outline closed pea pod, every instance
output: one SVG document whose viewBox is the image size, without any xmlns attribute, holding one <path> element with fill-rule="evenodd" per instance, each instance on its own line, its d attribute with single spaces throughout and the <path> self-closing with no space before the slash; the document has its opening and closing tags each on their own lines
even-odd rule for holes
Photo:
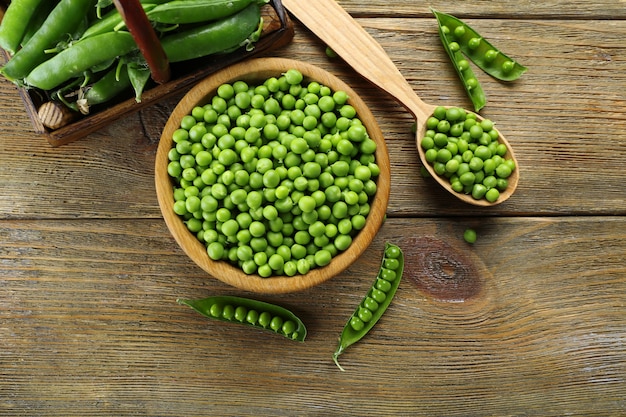
<svg viewBox="0 0 626 417">
<path fill-rule="evenodd" d="M 274 304 L 246 298 L 233 296 L 214 296 L 196 300 L 184 299 L 177 299 L 178 304 L 186 305 L 205 317 L 220 321 L 242 324 L 279 334 L 291 340 L 304 341 L 307 333 L 306 328 L 301 319 L 288 309 Z"/>
<path fill-rule="evenodd" d="M 157 6 L 147 13 L 147 16 L 150 21 L 169 24 L 186 24 L 204 22 L 220 19 L 231 15 L 241 10 L 253 2 L 259 2 L 256 0 L 172 0 Z"/>
<path fill-rule="evenodd" d="M 401 249 L 397 246 L 390 243 L 386 243 L 383 258 L 379 272 L 372 286 L 355 311 L 346 324 L 341 334 L 337 348 L 333 355 L 333 359 L 336 364 L 342 371 L 344 370 L 338 362 L 338 358 L 348 347 L 362 339 L 374 326 L 382 316 L 390 304 L 400 283 L 404 266 L 404 257 Z M 382 277 L 386 264 L 395 267 L 393 277 L 390 273 Z M 387 262 L 391 259 L 398 261 L 396 262 Z"/>
<path fill-rule="evenodd" d="M 91 106 L 104 103 L 112 99 L 126 90 L 131 85 L 127 69 L 114 67 L 95 83 L 89 87 L 84 96 L 83 101 L 78 101 L 77 103 L 84 114 L 88 114 Z"/>
<path fill-rule="evenodd" d="M 28 28 L 28 24 L 32 17 L 34 12 L 43 0 L 15 0 L 10 3 L 5 12 L 0 27 L 0 46 L 11 54 L 13 54 L 17 51 Z"/>
<path fill-rule="evenodd" d="M 513 81 L 520 77 L 523 73 L 527 71 L 527 68 L 510 58 L 494 46 L 471 27 L 457 18 L 453 16 L 433 10 L 440 26 L 444 26 L 449 29 L 449 33 L 445 35 L 447 43 L 453 42 L 457 43 L 461 52 L 470 59 L 482 70 L 491 76 L 499 80 L 506 81 Z"/>
<path fill-rule="evenodd" d="M 90 37 L 113 31 L 119 30 L 125 26 L 124 20 L 118 11 L 116 9 L 111 11 L 88 27 L 82 35 L 81 39 Z M 148 12 L 158 5 L 154 4 L 142 4 L 142 7 L 145 12 Z"/>
<path fill-rule="evenodd" d="M 128 53 L 137 48 L 134 40 L 131 34 L 127 32 L 110 32 L 104 34 L 88 38 L 75 43 L 70 47 L 34 68 L 25 80 L 28 85 L 40 88 L 44 90 L 50 90 L 70 79 L 97 65 Z"/>
<path fill-rule="evenodd" d="M 227 17 L 221 20 L 166 36 L 161 41 L 162 46 L 170 62 L 179 62 L 230 50 L 243 45 L 258 28 L 261 21 L 261 14 L 259 5 L 253 3 L 237 13 Z"/>
<path fill-rule="evenodd" d="M 53 9 L 39 29 L 26 43 L 6 64 L 0 71 L 4 75 L 10 80 L 15 81 L 25 78 L 29 74 L 31 70 L 50 57 L 44 52 L 49 48 L 53 47 L 69 33 L 73 32 L 85 18 L 87 14 L 89 6 L 93 4 L 91 0 L 61 0 L 57 6 Z"/>
</svg>

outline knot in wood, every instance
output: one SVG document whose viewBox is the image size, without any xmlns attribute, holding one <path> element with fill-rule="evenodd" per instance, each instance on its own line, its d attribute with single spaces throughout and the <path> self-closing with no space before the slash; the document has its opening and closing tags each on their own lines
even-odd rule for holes
<svg viewBox="0 0 626 417">
<path fill-rule="evenodd" d="M 476 296 L 481 292 L 483 285 L 478 269 L 467 256 L 444 241 L 431 237 L 422 237 L 418 238 L 412 238 L 404 244 L 405 249 L 405 275 L 422 291 L 437 300 L 453 302 L 461 302 Z"/>
</svg>

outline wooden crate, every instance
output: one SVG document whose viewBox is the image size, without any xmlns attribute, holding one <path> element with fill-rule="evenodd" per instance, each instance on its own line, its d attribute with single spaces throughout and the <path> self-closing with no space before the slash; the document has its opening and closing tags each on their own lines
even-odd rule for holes
<svg viewBox="0 0 626 417">
<path fill-rule="evenodd" d="M 35 132 L 41 135 L 53 146 L 59 146 L 79 139 L 97 130 L 115 120 L 144 108 L 164 99 L 187 89 L 197 82 L 218 70 L 231 64 L 278 48 L 290 42 L 294 35 L 293 26 L 280 0 L 271 0 L 262 10 L 264 25 L 262 35 L 252 51 L 238 50 L 231 53 L 172 64 L 172 79 L 166 83 L 149 87 L 143 92 L 141 102 L 136 102 L 132 91 L 116 100 L 101 106 L 95 106 L 89 114 L 78 118 L 70 124 L 55 130 L 48 129 L 40 121 L 38 115 L 38 107 L 48 99 L 46 92 L 36 89 L 19 88 L 19 93 L 25 105 L 26 111 L 32 122 Z M 0 3 L 0 21 L 8 3 Z M 0 48 L 5 63 L 9 58 L 8 53 Z"/>
</svg>

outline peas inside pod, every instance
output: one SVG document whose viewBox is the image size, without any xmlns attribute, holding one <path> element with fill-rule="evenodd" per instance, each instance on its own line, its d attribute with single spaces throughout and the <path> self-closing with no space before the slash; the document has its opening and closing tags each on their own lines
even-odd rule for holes
<svg viewBox="0 0 626 417">
<path fill-rule="evenodd" d="M 365 225 L 377 187 L 376 181 L 380 171 L 375 159 L 376 146 L 343 91 L 335 91 L 315 81 L 305 81 L 302 73 L 293 68 L 284 73 L 255 85 L 242 80 L 220 86 L 207 104 L 193 108 L 192 112 L 181 120 L 180 127 L 173 134 L 173 146 L 169 153 L 168 173 L 174 180 L 174 211 L 183 218 L 187 227 L 207 248 L 208 255 L 212 260 L 229 262 L 239 267 L 247 274 L 257 274 L 262 277 L 305 274 L 311 269 L 328 265 L 337 254 L 348 249 L 354 237 Z"/>
<path fill-rule="evenodd" d="M 197 300 L 177 299 L 178 304 L 186 305 L 204 316 L 215 320 L 241 324 L 250 326 L 274 332 L 292 340 L 304 341 L 307 331 L 301 319 L 289 310 L 283 307 L 269 303 L 241 297 L 231 296 L 215 296 Z"/>
<path fill-rule="evenodd" d="M 343 371 L 343 367 L 338 363 L 338 358 L 348 347 L 362 339 L 374 326 L 382 316 L 390 304 L 400 283 L 402 277 L 404 266 L 404 258 L 402 250 L 397 246 L 390 243 L 386 243 L 382 262 L 379 271 L 375 280 L 368 292 L 347 322 L 341 334 L 337 348 L 333 355 L 333 359 L 336 365 Z"/>
<path fill-rule="evenodd" d="M 449 179 L 452 188 L 455 192 L 469 194 L 476 200 L 485 199 L 492 203 L 497 201 L 502 191 L 506 190 L 509 184 L 508 179 L 516 168 L 514 160 L 507 157 L 507 146 L 499 141 L 499 134 L 492 121 L 488 119 L 478 120 L 475 114 L 456 107 L 445 107 L 441 106 L 436 108 L 433 114 L 426 122 L 427 131 L 420 144 L 424 150 L 426 160 L 431 164 L 438 175 Z"/>
</svg>

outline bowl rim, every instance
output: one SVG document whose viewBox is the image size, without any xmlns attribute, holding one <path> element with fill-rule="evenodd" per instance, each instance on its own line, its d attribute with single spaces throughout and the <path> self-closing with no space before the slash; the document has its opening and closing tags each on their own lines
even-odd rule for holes
<svg viewBox="0 0 626 417">
<path fill-rule="evenodd" d="M 158 203 L 163 217 L 170 232 L 183 251 L 201 268 L 211 276 L 234 287 L 252 292 L 277 294 L 304 290 L 319 284 L 337 275 L 349 267 L 368 248 L 384 221 L 390 194 L 391 172 L 388 151 L 383 134 L 369 107 L 350 86 L 333 74 L 317 66 L 304 62 L 286 58 L 276 58 L 272 57 L 246 60 L 223 69 L 200 81 L 178 102 L 167 121 L 160 138 L 155 160 L 155 184 Z M 278 76 L 293 67 L 301 71 L 306 80 L 313 80 L 330 87 L 335 91 L 342 90 L 349 95 L 348 103 L 356 108 L 358 117 L 364 121 L 369 135 L 377 144 L 375 155 L 380 171 L 377 181 L 377 191 L 372 202 L 365 226 L 354 238 L 349 248 L 333 257 L 329 265 L 312 269 L 305 275 L 261 277 L 255 274 L 247 274 L 237 267 L 226 262 L 211 260 L 206 252 L 206 247 L 194 234 L 189 231 L 181 218 L 173 212 L 174 199 L 172 182 L 167 171 L 168 155 L 173 143 L 172 134 L 179 126 L 181 118 L 190 113 L 195 105 L 205 103 L 213 96 L 219 85 L 237 80 L 262 81 L 272 76 Z"/>
</svg>

